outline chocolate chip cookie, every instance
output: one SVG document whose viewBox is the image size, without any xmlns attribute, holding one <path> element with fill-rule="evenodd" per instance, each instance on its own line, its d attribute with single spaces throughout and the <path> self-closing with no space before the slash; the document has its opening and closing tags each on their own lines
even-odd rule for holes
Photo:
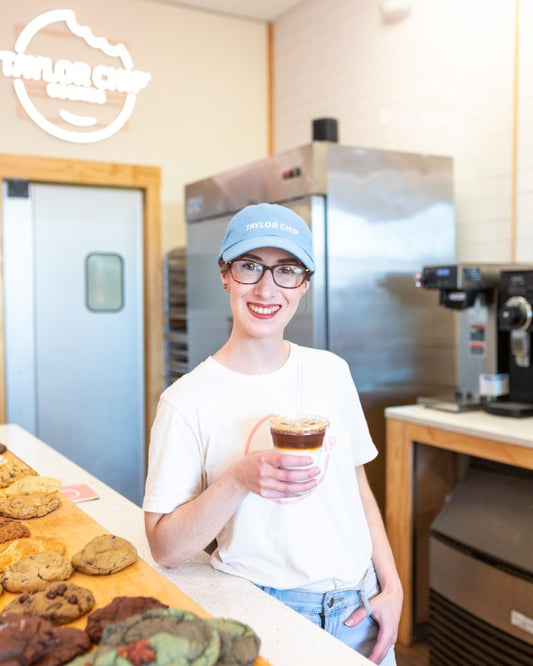
<svg viewBox="0 0 533 666">
<path fill-rule="evenodd" d="M 6 567 L 38 552 L 51 551 L 63 554 L 66 552 L 66 546 L 64 542 L 54 537 L 42 536 L 29 537 L 16 539 L 0 545 L 0 572 L 4 571 Z"/>
<path fill-rule="evenodd" d="M 54 493 L 58 491 L 62 487 L 63 483 L 58 479 L 52 477 L 38 476 L 27 476 L 16 481 L 10 485 L 4 490 L 4 494 L 6 497 L 10 497 L 14 495 L 27 494 L 35 492 Z"/>
<path fill-rule="evenodd" d="M 27 466 L 23 466 L 16 462 L 11 462 L 5 459 L 1 459 L 4 461 L 0 465 L 0 488 L 4 488 L 10 485 L 17 480 L 30 475 L 36 475 L 36 472 Z"/>
<path fill-rule="evenodd" d="M 60 505 L 61 501 L 57 493 L 54 494 L 37 491 L 27 494 L 17 495 L 0 500 L 0 515 L 17 519 L 29 519 L 43 516 L 57 509 Z"/>
<path fill-rule="evenodd" d="M 105 575 L 117 572 L 129 566 L 135 562 L 137 558 L 137 552 L 135 547 L 128 541 L 120 537 L 108 534 L 104 534 L 96 537 L 86 544 L 82 550 L 75 554 L 72 558 L 72 563 L 75 569 L 83 573 L 95 575 Z"/>
<path fill-rule="evenodd" d="M 4 611 L 12 613 L 23 613 L 29 615 L 36 615 L 48 620 L 57 625 L 65 624 L 75 620 L 91 610 L 94 606 L 95 600 L 92 592 L 88 589 L 69 582 L 49 583 L 41 589 L 28 593 L 22 593 L 5 607 Z"/>
<path fill-rule="evenodd" d="M 31 592 L 44 586 L 49 582 L 67 580 L 73 574 L 73 568 L 70 560 L 60 554 L 49 551 L 44 551 L 25 558 L 7 567 L 1 576 L 0 581 L 7 591 L 16 593 L 25 592 Z"/>
</svg>

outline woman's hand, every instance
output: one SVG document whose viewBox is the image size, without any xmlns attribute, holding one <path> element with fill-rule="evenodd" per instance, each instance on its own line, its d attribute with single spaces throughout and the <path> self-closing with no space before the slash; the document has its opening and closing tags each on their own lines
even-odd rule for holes
<svg viewBox="0 0 533 666">
<path fill-rule="evenodd" d="M 313 459 L 309 456 L 292 455 L 283 453 L 276 449 L 269 449 L 251 453 L 236 462 L 227 470 L 244 489 L 268 499 L 286 498 L 300 495 L 311 490 L 317 486 L 317 479 L 320 474 L 320 468 L 313 465 Z"/>
<path fill-rule="evenodd" d="M 376 664 L 380 664 L 390 649 L 396 643 L 398 626 L 401 612 L 403 597 L 401 588 L 395 593 L 390 593 L 386 591 L 381 592 L 369 600 L 372 619 L 379 625 L 378 636 L 371 653 L 368 658 Z M 361 606 L 344 621 L 347 626 L 355 626 L 361 622 L 366 616 L 366 610 L 364 606 Z"/>
</svg>

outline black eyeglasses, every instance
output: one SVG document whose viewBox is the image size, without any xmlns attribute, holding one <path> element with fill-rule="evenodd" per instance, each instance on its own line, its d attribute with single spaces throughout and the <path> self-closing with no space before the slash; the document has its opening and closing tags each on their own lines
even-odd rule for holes
<svg viewBox="0 0 533 666">
<path fill-rule="evenodd" d="M 312 275 L 311 271 L 301 264 L 280 264 L 273 266 L 268 266 L 254 260 L 238 259 L 227 262 L 231 276 L 235 281 L 244 284 L 256 284 L 261 280 L 267 270 L 270 271 L 274 282 L 277 286 L 288 289 L 298 288 L 307 279 Z"/>
</svg>

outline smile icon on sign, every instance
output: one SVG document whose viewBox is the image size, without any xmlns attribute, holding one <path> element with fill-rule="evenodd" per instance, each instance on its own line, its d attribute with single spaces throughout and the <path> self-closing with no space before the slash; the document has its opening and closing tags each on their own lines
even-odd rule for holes
<svg viewBox="0 0 533 666">
<path fill-rule="evenodd" d="M 90 143 L 107 139 L 123 127 L 132 115 L 138 93 L 146 87 L 152 76 L 148 73 L 134 69 L 132 59 L 125 45 L 121 43 L 112 44 L 104 37 L 96 37 L 88 27 L 79 24 L 72 10 L 54 10 L 43 14 L 32 20 L 22 31 L 16 41 L 14 52 L 0 51 L 1 70 L 4 76 L 14 78 L 14 88 L 20 103 L 30 118 L 41 128 L 57 138 L 74 143 Z M 57 50 L 57 44 L 50 45 L 51 33 L 57 43 L 58 36 L 75 38 L 77 43 L 61 44 L 76 53 L 76 58 L 55 58 L 41 53 L 51 49 Z M 67 29 L 59 31 L 57 26 L 49 26 L 64 23 Z"/>
</svg>

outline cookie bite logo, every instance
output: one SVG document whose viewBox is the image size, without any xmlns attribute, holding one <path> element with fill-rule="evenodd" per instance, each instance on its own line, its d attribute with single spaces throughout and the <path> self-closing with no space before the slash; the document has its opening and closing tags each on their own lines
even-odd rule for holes
<svg viewBox="0 0 533 666">
<path fill-rule="evenodd" d="M 135 69 L 127 47 L 121 43 L 111 44 L 106 37 L 94 35 L 90 28 L 79 24 L 72 10 L 54 10 L 40 15 L 25 26 L 17 38 L 13 51 L 0 50 L 0 72 L 4 77 L 12 79 L 16 96 L 27 115 L 42 129 L 57 138 L 74 143 L 93 143 L 109 138 L 122 128 L 132 115 L 138 94 L 147 86 L 151 78 L 149 73 Z"/>
</svg>

